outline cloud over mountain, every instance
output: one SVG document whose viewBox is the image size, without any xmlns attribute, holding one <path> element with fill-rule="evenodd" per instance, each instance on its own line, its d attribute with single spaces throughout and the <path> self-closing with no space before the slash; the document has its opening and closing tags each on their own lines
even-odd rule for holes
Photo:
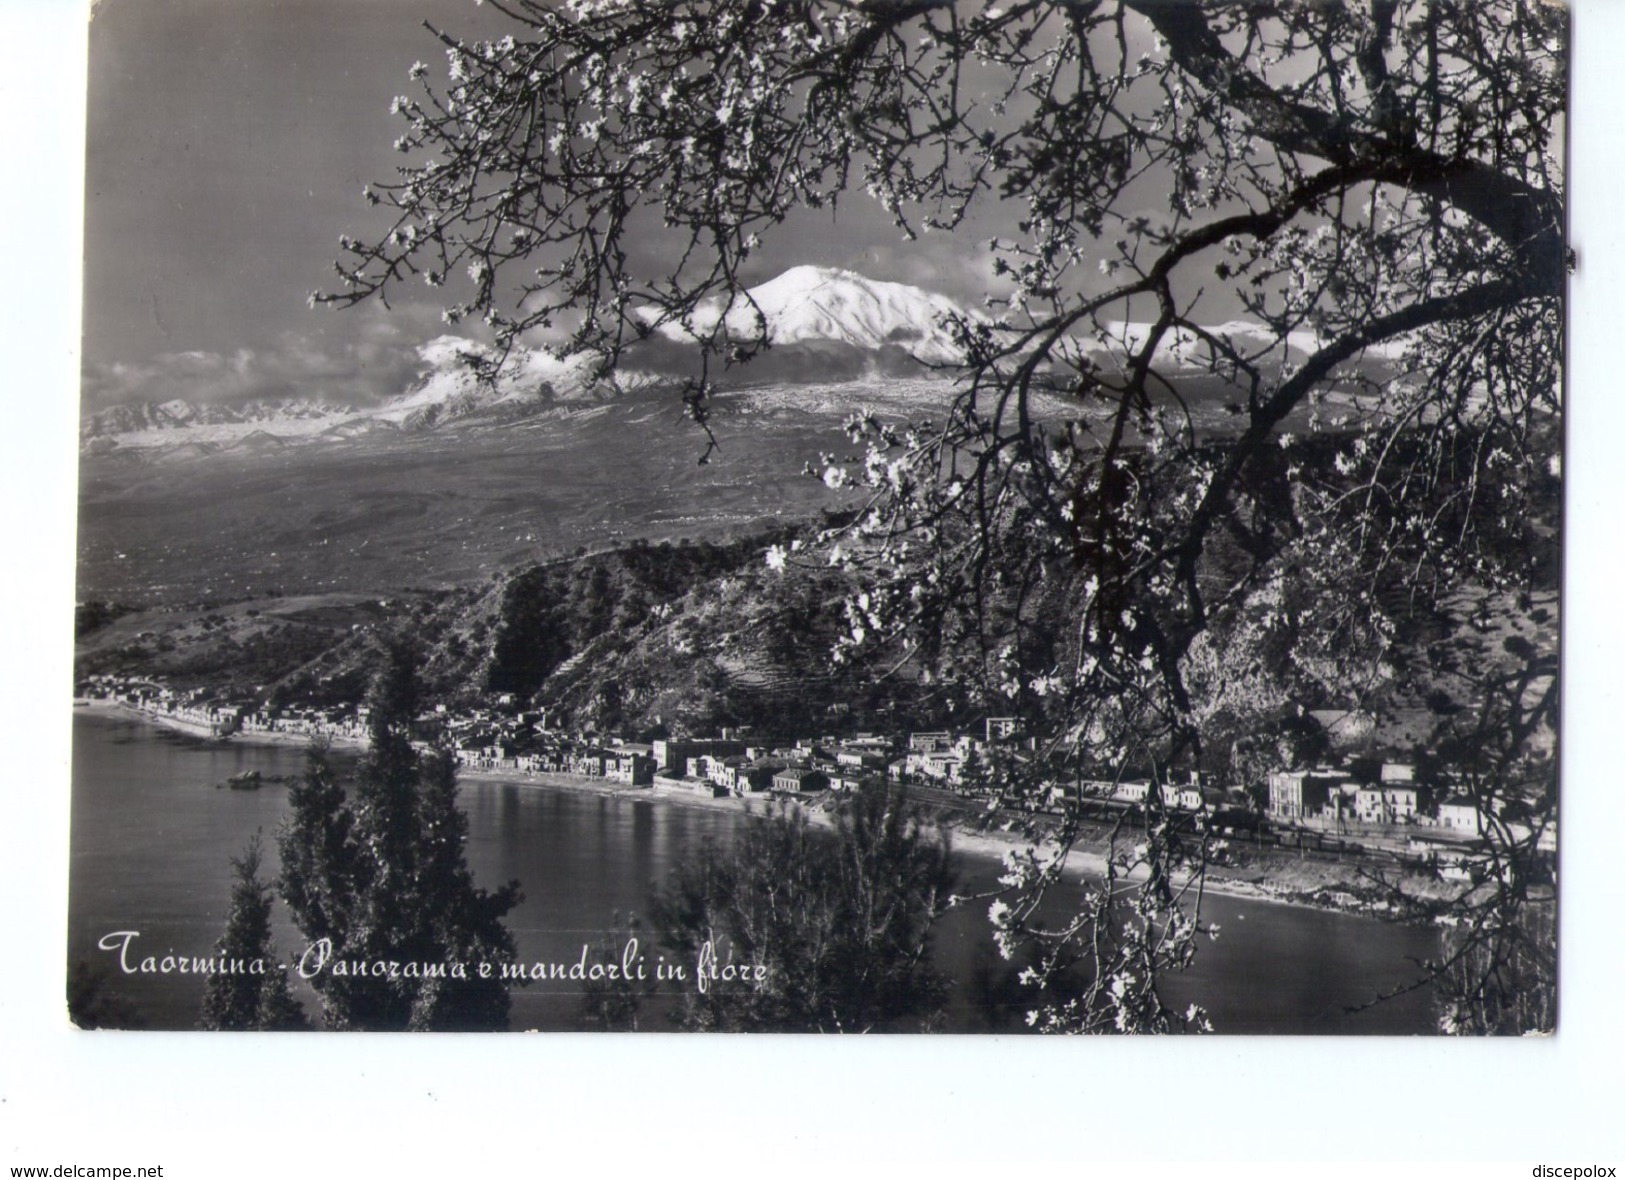
<svg viewBox="0 0 1625 1180">
<path fill-rule="evenodd" d="M 339 316 L 326 316 L 318 332 L 281 335 L 269 346 L 230 351 L 178 350 L 135 360 L 86 364 L 81 377 L 82 411 L 89 413 L 120 404 L 176 401 L 225 406 L 280 400 L 311 400 L 354 405 L 375 405 L 404 391 L 424 368 L 418 349 L 439 322 L 410 312 L 367 307 Z"/>
<path fill-rule="evenodd" d="M 949 297 L 908 284 L 875 280 L 850 270 L 801 264 L 739 295 L 726 305 L 720 297 L 702 302 L 684 322 L 661 321 L 653 308 L 638 312 L 654 331 L 625 350 L 616 373 L 607 382 L 599 371 L 601 358 L 587 353 L 560 360 L 542 347 L 515 346 L 494 375 L 488 366 L 497 356 L 484 338 L 441 334 L 438 325 L 410 312 L 392 315 L 372 306 L 323 325 L 341 339 L 287 335 L 272 348 L 223 354 L 193 350 L 163 354 L 139 363 L 88 366 L 82 387 L 87 436 L 358 413 L 410 428 L 438 426 L 475 416 L 528 414 L 558 402 L 596 401 L 641 385 L 696 375 L 700 340 L 721 335 L 741 343 L 768 342 L 750 363 L 720 370 L 724 383 L 785 386 L 929 376 L 932 367 L 951 369 L 963 360 L 952 326 L 955 321 L 988 322 Z M 1320 345 L 1312 331 L 1293 332 L 1283 341 L 1261 325 L 1237 320 L 1203 329 L 1261 367 L 1300 362 Z M 1110 320 L 1062 346 L 1110 367 L 1144 347 L 1148 324 Z M 1208 371 L 1215 361 L 1212 347 L 1200 334 L 1181 329 L 1160 342 L 1155 365 L 1168 374 Z"/>
</svg>

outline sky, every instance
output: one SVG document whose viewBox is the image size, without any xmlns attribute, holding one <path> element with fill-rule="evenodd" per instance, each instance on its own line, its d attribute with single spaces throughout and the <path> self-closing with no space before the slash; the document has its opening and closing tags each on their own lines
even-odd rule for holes
<svg viewBox="0 0 1625 1180">
<path fill-rule="evenodd" d="M 87 410 L 122 401 L 307 396 L 358 402 L 399 392 L 418 370 L 415 346 L 443 332 L 439 302 L 406 290 L 389 315 L 376 305 L 342 311 L 309 309 L 307 294 L 330 283 L 339 235 L 366 236 L 369 212 L 360 195 L 365 184 L 389 179 L 399 159 L 390 146 L 404 126 L 388 109 L 394 95 L 417 92 L 406 71 L 419 58 L 430 64 L 430 79 L 444 78 L 444 51 L 422 22 L 465 37 L 502 36 L 513 25 L 493 8 L 461 0 L 99 0 L 91 26 L 87 130 L 83 397 Z M 809 214 L 782 228 L 752 262 L 759 282 L 801 262 L 846 267 L 875 278 L 909 282 L 969 301 L 979 300 L 989 272 L 985 244 L 997 226 L 906 243 L 879 208 L 862 197 L 843 204 L 837 216 Z"/>
<path fill-rule="evenodd" d="M 360 312 L 341 323 L 306 306 L 306 295 L 328 280 L 339 234 L 364 228 L 363 184 L 389 176 L 395 162 L 390 98 L 408 88 L 406 70 L 416 58 L 432 59 L 436 46 L 421 20 L 470 29 L 492 26 L 491 13 L 463 0 L 405 4 L 397 0 L 260 0 L 101 0 L 92 19 L 87 120 L 84 345 L 86 403 L 147 396 L 172 381 L 178 396 L 274 394 L 324 391 L 341 398 L 399 380 L 404 345 L 424 335 L 427 317 L 407 306 L 398 318 Z"/>
<path fill-rule="evenodd" d="M 332 267 L 341 235 L 373 239 L 387 227 L 385 210 L 368 209 L 363 186 L 391 179 L 401 158 L 391 146 L 406 124 L 389 110 L 394 95 L 419 93 L 407 74 L 414 61 L 428 62 L 430 81 L 445 81 L 445 51 L 424 24 L 470 39 L 497 38 L 518 27 L 494 7 L 471 0 L 98 0 L 89 33 L 82 402 L 87 411 L 122 402 L 306 397 L 340 403 L 371 403 L 404 391 L 423 367 L 417 348 L 447 330 L 439 318 L 445 295 L 413 283 L 391 292 L 391 312 L 375 301 L 347 310 L 309 308 L 309 293 L 339 287 Z M 914 284 L 976 306 L 992 283 L 988 238 L 1012 236 L 1010 207 L 987 206 L 956 234 L 927 234 L 909 243 L 874 201 L 850 191 L 835 212 L 802 212 L 769 234 L 744 271 L 746 282 L 760 283 L 799 263 L 848 268 L 873 278 Z M 1204 290 L 1196 313 L 1212 324 L 1242 315 L 1233 293 L 1222 282 Z M 1123 212 L 1166 213 L 1167 182 L 1148 175 Z M 661 242 L 653 234 L 628 244 L 650 272 L 670 273 Z"/>
<path fill-rule="evenodd" d="M 208 1038 L 181 1034 L 85 1035 L 61 1018 L 69 813 L 69 716 L 77 437 L 71 409 L 77 366 L 79 143 L 85 57 L 76 0 L 1 0 L 0 91 L 10 160 L 32 169 L 1 189 L 13 281 L 0 285 L 0 348 L 12 361 L 1 482 L 0 547 L 10 564 L 0 714 L 12 774 L 0 844 L 6 970 L 0 974 L 0 1138 L 12 1163 L 163 1164 L 167 1175 L 284 1175 L 291 1172 L 369 1175 L 397 1167 L 428 1175 L 467 1170 L 473 1142 L 498 1165 L 615 1160 L 627 1174 L 671 1166 L 674 1153 L 711 1151 L 712 1135 L 696 1135 L 693 1102 L 642 1102 L 629 1135 L 626 1104 L 603 1100 L 636 1084 L 649 1092 L 719 1093 L 742 1077 L 794 1080 L 801 1093 L 842 1095 L 839 1117 L 808 1118 L 803 1103 L 760 1103 L 727 1124 L 725 1158 L 786 1173 L 874 1172 L 878 1160 L 955 1176 L 1084 1161 L 1142 1178 L 1427 1177 L 1432 1180 L 1528 1177 L 1532 1164 L 1617 1163 L 1625 1149 L 1617 1098 L 1625 940 L 1617 938 L 1619 792 L 1584 788 L 1617 780 L 1619 718 L 1625 707 L 1625 615 L 1617 603 L 1625 562 L 1617 534 L 1625 489 L 1625 400 L 1617 396 L 1619 308 L 1625 304 L 1625 233 L 1618 215 L 1625 151 L 1616 116 L 1625 100 L 1625 3 L 1578 0 L 1573 243 L 1581 260 L 1573 281 L 1565 604 L 1563 1012 L 1557 1037 L 1465 1044 L 1423 1039 L 1221 1038 L 1217 1041 L 1107 1039 L 1085 1046 L 1009 1038 L 803 1039 L 547 1038 Z M 1275 1118 L 1263 1134 L 1236 1134 L 1295 1094 L 1388 1094 L 1398 1078 L 1403 1102 L 1424 1082 L 1426 1116 L 1388 1118 L 1377 1134 L 1336 1134 L 1319 1118 Z M 1079 1111 L 1108 1110 L 1114 1134 L 1078 1135 Z M 491 1127 L 527 1127 L 532 1133 L 483 1151 Z M 1171 1080 L 1184 1100 L 1171 1123 L 1168 1102 L 1123 1100 L 1167 1091 Z M 163 350 L 134 325 L 124 346 Z"/>
</svg>

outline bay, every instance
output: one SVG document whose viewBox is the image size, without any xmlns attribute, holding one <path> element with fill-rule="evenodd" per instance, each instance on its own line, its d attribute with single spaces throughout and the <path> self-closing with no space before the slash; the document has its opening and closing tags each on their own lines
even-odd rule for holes
<svg viewBox="0 0 1625 1180">
<path fill-rule="evenodd" d="M 264 878 L 275 875 L 275 829 L 286 809 L 287 780 L 301 771 L 304 755 L 298 747 L 198 741 L 133 719 L 83 711 L 75 713 L 68 959 L 99 979 L 105 995 L 135 1016 L 129 1023 L 156 1029 L 194 1028 L 204 986 L 200 977 L 121 972 L 118 953 L 97 946 L 110 935 L 132 930 L 128 956 L 207 956 L 224 926 L 232 874 L 231 861 L 257 832 L 264 843 Z M 469 818 L 468 859 L 481 886 L 518 879 L 526 896 L 509 917 L 523 963 L 573 963 L 617 929 L 621 918 L 645 910 L 649 894 L 681 857 L 707 839 L 726 841 L 746 816 L 653 798 L 624 798 L 507 783 L 466 781 L 458 797 Z M 1203 1003 L 1219 1032 L 1428 1034 L 1434 1027 L 1425 989 L 1358 1012 L 1349 1011 L 1415 978 L 1415 961 L 1436 952 L 1434 932 L 1353 916 L 1210 894 L 1203 915 L 1221 928 L 1218 940 L 1203 947 L 1190 971 L 1170 981 L 1165 992 L 1174 1004 Z M 957 1032 L 1021 1029 L 1021 1008 L 991 1002 L 1006 966 L 993 953 L 983 901 L 948 913 L 938 927 L 937 961 L 956 981 L 946 1027 Z M 552 980 L 514 989 L 513 1028 L 573 1029 L 581 1000 L 573 984 Z M 962 893 L 989 889 L 998 870 L 989 857 L 961 856 Z M 282 961 L 294 964 L 305 943 L 278 905 L 273 931 Z M 228 790 L 218 784 L 249 769 L 269 780 L 259 791 Z M 295 991 L 314 1013 L 314 994 L 301 982 Z M 652 968 L 659 953 L 646 937 L 642 949 Z"/>
</svg>

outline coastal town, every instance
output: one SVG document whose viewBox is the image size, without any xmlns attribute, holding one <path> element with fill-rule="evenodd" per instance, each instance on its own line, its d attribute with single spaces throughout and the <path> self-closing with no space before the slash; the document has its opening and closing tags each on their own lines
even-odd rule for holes
<svg viewBox="0 0 1625 1180">
<path fill-rule="evenodd" d="M 513 780 L 562 775 L 610 788 L 705 799 L 784 797 L 809 802 L 885 781 L 938 809 L 1005 819 L 1005 830 L 1073 808 L 1088 819 L 1143 818 L 1156 792 L 1165 812 L 1226 840 L 1357 856 L 1377 856 L 1427 869 L 1446 881 L 1479 879 L 1491 844 L 1529 846 L 1545 871 L 1555 871 L 1556 823 L 1537 830 L 1476 800 L 1460 777 L 1437 769 L 1424 777 L 1413 760 L 1368 757 L 1269 771 L 1260 782 L 1220 787 L 1195 771 L 1157 779 L 1148 774 L 1044 786 L 1036 795 L 1013 801 L 988 784 L 986 768 L 1001 759 L 1019 762 L 1027 756 L 1017 718 L 988 717 L 974 730 L 913 731 L 905 734 L 769 735 L 738 727 L 707 736 L 657 737 L 641 743 L 550 726 L 545 710 L 526 709 L 510 694 L 496 694 L 479 707 L 456 709 L 436 703 L 414 721 L 414 741 L 448 749 L 464 772 Z M 271 706 L 262 702 L 221 699 L 207 690 L 176 688 L 157 678 L 97 674 L 76 685 L 75 704 L 121 708 L 154 723 L 207 740 L 322 741 L 360 748 L 369 738 L 366 704 Z"/>
</svg>

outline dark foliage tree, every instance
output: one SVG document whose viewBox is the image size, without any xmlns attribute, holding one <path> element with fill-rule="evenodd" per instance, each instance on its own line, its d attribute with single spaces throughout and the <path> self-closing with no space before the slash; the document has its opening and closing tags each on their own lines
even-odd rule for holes
<svg viewBox="0 0 1625 1180">
<path fill-rule="evenodd" d="M 75 640 L 79 639 L 111 623 L 121 616 L 130 612 L 131 608 L 119 603 L 100 600 L 92 600 L 75 605 Z"/>
<path fill-rule="evenodd" d="M 1556 727 L 1557 675 L 1555 656 L 1529 652 L 1509 671 L 1486 672 L 1474 695 L 1480 704 L 1453 714 L 1439 744 L 1439 759 L 1458 794 L 1478 815 L 1479 838 L 1460 866 L 1469 876 L 1468 888 L 1438 916 L 1447 926 L 1440 955 L 1430 966 L 1428 980 L 1438 997 L 1441 1026 L 1445 1031 L 1509 1035 L 1556 1029 L 1558 967 L 1555 832 L 1557 808 L 1555 767 L 1550 757 L 1530 750 L 1531 735 Z"/>
<path fill-rule="evenodd" d="M 1006 767 L 1005 793 L 1023 799 L 1066 785 L 1072 799 L 1136 766 L 1199 762 L 1207 719 L 1258 689 L 1278 710 L 1283 690 L 1354 707 L 1390 688 L 1393 651 L 1408 625 L 1484 589 L 1526 590 L 1551 576 L 1565 257 L 1560 132 L 1566 93 L 1567 13 L 1541 0 L 1338 0 L 1328 3 L 1021 0 L 992 7 L 941 0 L 516 3 L 513 36 L 478 44 L 442 34 L 450 81 L 396 103 L 407 123 L 398 178 L 366 193 L 393 218 L 373 239 L 343 242 L 342 289 L 316 300 L 352 304 L 416 279 L 447 291 L 446 319 L 481 318 L 502 342 L 550 325 L 610 366 L 626 343 L 673 324 L 691 328 L 699 355 L 684 400 L 703 424 L 716 369 L 747 360 L 769 344 L 746 290 L 760 240 L 803 209 L 830 210 L 865 195 L 891 214 L 902 236 L 965 229 L 977 215 L 1009 226 L 992 240 L 987 308 L 950 321 L 964 354 L 954 403 L 932 424 L 852 419 L 854 452 L 822 463 L 826 483 L 868 488 L 871 500 L 840 536 L 839 559 L 859 576 L 841 656 L 887 647 L 926 666 L 970 706 L 1022 716 L 1038 756 Z M 1133 864 L 1142 929 L 1198 934 L 1173 883 L 1202 872 L 1201 848 L 1166 838 L 1161 790 Z M 1062 861 L 1047 856 L 1013 875 L 997 934 L 1019 942 Z M 1159 934 L 1093 971 L 1132 990 L 1191 949 Z M 1158 1005 L 1124 1006 L 1108 986 L 1100 1009 L 1045 1023 L 1058 1027 L 1166 1027 Z M 1084 906 L 1066 941 L 1091 955 L 1105 903 Z M 665 234 L 673 264 L 639 270 L 632 239 Z M 1212 308 L 1247 317 L 1246 330 L 1208 328 Z M 1504 767 L 1551 775 L 1528 761 L 1535 736 Z M 697 316 L 708 299 L 741 314 Z M 1079 832 L 1074 814 L 1058 836 L 1063 849 Z"/>
<path fill-rule="evenodd" d="M 614 978 L 589 978 L 585 983 L 576 1025 L 581 1031 L 632 1032 L 658 1027 L 645 1021 L 645 1007 L 658 995 L 661 985 L 648 970 L 647 963 L 654 939 L 635 915 L 624 920 L 617 914 L 611 929 L 600 939 L 591 956 L 594 962 L 622 966 L 645 959 L 645 979 L 619 971 Z"/>
<path fill-rule="evenodd" d="M 234 878 L 226 930 L 216 944 L 214 958 L 219 969 L 207 978 L 199 1027 L 206 1030 L 293 1030 L 309 1028 L 304 1012 L 290 992 L 286 970 L 281 966 L 271 934 L 272 887 L 260 879 L 261 847 L 257 833 L 240 857 L 232 858 Z"/>
<path fill-rule="evenodd" d="M 468 820 L 456 805 L 455 762 L 447 749 L 420 750 L 410 737 L 420 702 L 414 651 L 406 644 L 390 646 L 367 699 L 370 748 L 356 770 L 349 797 L 338 784 L 326 749 L 313 748 L 304 778 L 290 793 L 291 813 L 279 837 L 282 894 L 302 932 L 313 945 L 325 942 L 333 965 L 313 975 L 327 1028 L 364 1030 L 493 1029 L 507 1026 L 509 999 L 499 966 L 513 958 L 514 942 L 502 919 L 520 899 L 517 881 L 492 892 L 476 886 L 464 852 Z M 335 970 L 338 963 L 401 963 L 401 973 L 383 974 Z M 480 978 L 480 963 L 493 965 L 490 979 Z"/>
<path fill-rule="evenodd" d="M 705 955 L 719 965 L 747 969 L 747 979 L 712 982 L 705 992 L 684 984 L 683 1027 L 699 1030 L 852 1032 L 930 1028 L 939 1021 L 947 996 L 947 982 L 929 959 L 933 926 L 949 904 L 954 877 L 945 833 L 926 824 L 899 792 L 871 786 L 855 793 L 835 810 L 833 832 L 813 827 L 804 811 L 784 804 L 744 827 L 730 850 L 710 843 L 678 867 L 652 904 L 651 921 L 670 960 L 693 967 Z"/>
<path fill-rule="evenodd" d="M 106 970 L 92 967 L 86 960 L 77 960 L 70 969 L 67 990 L 68 1012 L 73 1024 L 82 1029 L 138 1029 L 146 1026 L 146 1021 L 136 1007 L 110 987 L 112 977 Z"/>
</svg>

